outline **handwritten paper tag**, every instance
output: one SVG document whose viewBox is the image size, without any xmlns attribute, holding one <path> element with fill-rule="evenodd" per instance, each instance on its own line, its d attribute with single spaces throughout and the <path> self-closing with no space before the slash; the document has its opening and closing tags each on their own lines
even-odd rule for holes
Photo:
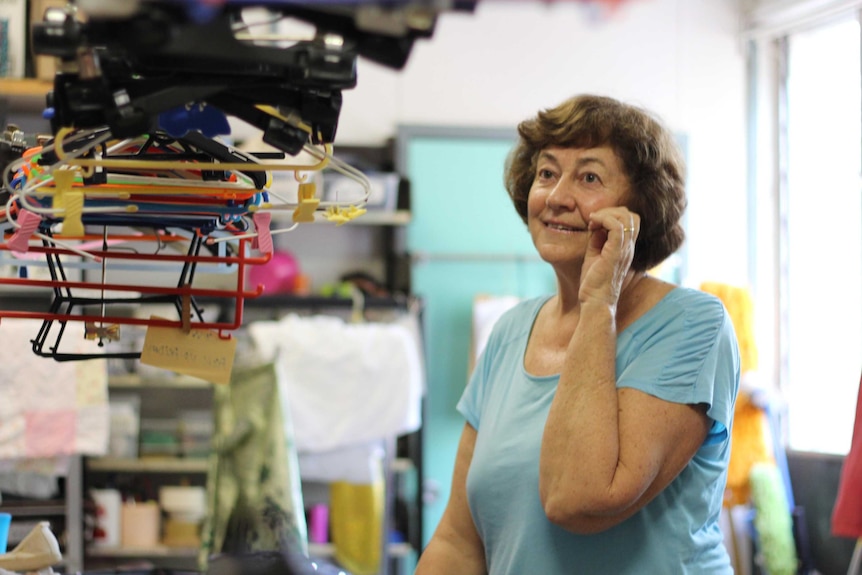
<svg viewBox="0 0 862 575">
<path fill-rule="evenodd" d="M 141 357 L 141 363 L 170 370 L 220 384 L 229 384 L 237 343 L 235 338 L 222 338 L 216 331 L 197 329 L 193 329 L 186 334 L 181 328 L 149 326 L 146 332 Z"/>
</svg>

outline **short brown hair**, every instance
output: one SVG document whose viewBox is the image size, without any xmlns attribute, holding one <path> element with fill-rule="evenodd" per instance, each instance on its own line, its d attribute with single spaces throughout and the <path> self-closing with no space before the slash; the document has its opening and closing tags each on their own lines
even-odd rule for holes
<svg viewBox="0 0 862 575">
<path fill-rule="evenodd" d="M 609 145 L 620 159 L 630 183 L 630 195 L 626 206 L 640 216 L 641 224 L 631 268 L 636 271 L 647 271 L 662 262 L 682 245 L 685 235 L 681 220 L 687 202 L 685 192 L 685 166 L 681 152 L 673 136 L 654 115 L 643 109 L 629 105 L 608 97 L 592 95 L 581 95 L 570 98 L 556 107 L 541 111 L 533 118 L 523 121 L 518 126 L 519 140 L 506 161 L 505 186 L 521 219 L 527 222 L 527 199 L 535 176 L 538 153 L 549 147 L 565 147 L 586 148 Z"/>
</svg>

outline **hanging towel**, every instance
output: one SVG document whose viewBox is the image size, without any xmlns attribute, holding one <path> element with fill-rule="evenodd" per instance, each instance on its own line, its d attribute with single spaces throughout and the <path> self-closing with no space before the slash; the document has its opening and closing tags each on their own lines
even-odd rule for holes
<svg viewBox="0 0 862 575">
<path fill-rule="evenodd" d="M 787 507 L 783 480 L 781 472 L 775 464 L 759 463 L 752 467 L 751 477 L 752 501 L 755 509 L 754 526 L 758 535 L 760 551 L 766 571 L 770 575 L 796 575 L 799 568 L 793 530 L 792 517 Z"/>
<path fill-rule="evenodd" d="M 860 390 L 857 396 L 856 414 L 850 450 L 844 461 L 839 482 L 839 488 L 831 519 L 832 535 L 839 537 L 844 537 L 857 539 L 862 537 L 862 379 L 860 379 Z"/>
<path fill-rule="evenodd" d="M 12 460 L 65 457 L 71 455 L 104 455 L 107 449 L 109 433 L 109 407 L 107 399 L 107 362 L 101 359 L 60 362 L 38 356 L 32 351 L 31 339 L 36 337 L 42 325 L 40 320 L 4 319 L 0 324 L 0 434 L 0 460 Z M 63 342 L 79 351 L 94 343 L 83 339 L 83 327 L 77 341 L 70 325 Z"/>
<path fill-rule="evenodd" d="M 417 431 L 421 424 L 421 400 L 424 384 L 417 344 L 410 329 L 396 323 L 349 323 L 338 317 L 322 315 L 307 317 L 290 314 L 276 322 L 254 322 L 247 328 L 262 357 L 270 357 L 282 367 L 283 380 L 295 431 L 298 452 L 320 452 Z"/>
<path fill-rule="evenodd" d="M 735 405 L 732 432 L 732 450 L 729 464 L 725 505 L 730 506 L 748 504 L 750 497 L 750 474 L 753 466 L 759 463 L 774 463 L 774 446 L 767 414 L 762 407 L 752 400 L 752 390 L 742 389 Z M 751 373 L 757 369 L 758 355 L 754 336 L 753 315 L 753 302 L 749 291 L 745 288 L 716 282 L 704 282 L 701 286 L 701 290 L 716 296 L 722 301 L 732 321 L 739 345 L 743 382 L 751 381 Z"/>
<path fill-rule="evenodd" d="M 232 373 L 230 386 L 214 386 L 215 433 L 207 478 L 208 501 L 198 565 L 205 572 L 211 554 L 222 552 L 242 553 L 254 551 L 274 551 L 285 550 L 307 552 L 307 533 L 296 452 L 290 431 L 292 427 L 289 415 L 283 412 L 278 383 L 278 366 L 271 363 L 253 367 L 235 367 Z"/>
<path fill-rule="evenodd" d="M 721 300 L 728 312 L 738 340 L 741 366 L 741 373 L 755 371 L 758 366 L 758 353 L 755 339 L 753 301 L 750 292 L 747 288 L 715 282 L 705 282 L 700 285 L 701 290 L 716 296 Z"/>
<path fill-rule="evenodd" d="M 725 506 L 746 505 L 751 497 L 750 479 L 751 470 L 756 464 L 765 463 L 775 464 L 773 442 L 768 417 L 765 411 L 753 402 L 750 393 L 740 392 L 736 402 L 732 432 L 732 446 L 727 479 L 727 490 L 725 498 Z"/>
</svg>

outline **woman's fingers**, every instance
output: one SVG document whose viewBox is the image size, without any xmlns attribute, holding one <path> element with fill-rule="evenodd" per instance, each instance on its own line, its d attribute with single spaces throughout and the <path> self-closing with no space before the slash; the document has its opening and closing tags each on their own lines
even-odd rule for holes
<svg viewBox="0 0 862 575">
<path fill-rule="evenodd" d="M 607 208 L 599 210 L 590 214 L 589 229 L 593 231 L 600 229 L 606 230 L 609 235 L 612 234 L 617 235 L 623 239 L 636 239 L 639 232 L 640 219 L 638 215 L 623 207 L 616 208 Z"/>
</svg>

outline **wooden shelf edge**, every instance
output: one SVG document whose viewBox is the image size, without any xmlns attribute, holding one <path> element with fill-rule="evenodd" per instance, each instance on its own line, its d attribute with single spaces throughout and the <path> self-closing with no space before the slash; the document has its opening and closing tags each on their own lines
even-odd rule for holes
<svg viewBox="0 0 862 575">
<path fill-rule="evenodd" d="M 178 376 L 175 378 L 152 378 L 142 377 L 136 374 L 115 374 L 109 375 L 108 382 L 108 386 L 112 388 L 134 389 L 158 387 L 159 388 L 213 388 L 212 382 L 189 376 Z"/>
<path fill-rule="evenodd" d="M 314 557 L 323 558 L 335 556 L 335 545 L 332 543 L 308 543 L 308 552 L 310 557 Z M 409 543 L 403 542 L 396 542 L 387 544 L 387 554 L 392 557 L 404 557 L 415 551 L 413 547 Z"/>
<path fill-rule="evenodd" d="M 411 219 L 411 212 L 406 210 L 387 211 L 383 210 L 370 210 L 345 225 L 363 225 L 367 226 L 382 225 L 402 226 L 410 223 Z"/>
<path fill-rule="evenodd" d="M 332 296 L 283 294 L 263 295 L 245 300 L 244 306 L 249 309 L 261 308 L 266 309 L 294 309 L 301 310 L 335 308 L 350 308 L 355 304 L 351 298 Z M 398 295 L 386 297 L 366 297 L 363 302 L 365 309 L 400 309 L 409 307 L 416 299 Z M 206 298 L 198 301 L 207 302 Z"/>
<path fill-rule="evenodd" d="M 198 553 L 198 548 L 172 547 L 164 546 L 160 545 L 152 548 L 125 548 L 121 547 L 113 548 L 108 548 L 90 547 L 85 550 L 88 557 L 111 558 L 135 558 L 158 557 L 196 557 Z"/>
<path fill-rule="evenodd" d="M 48 80 L 44 80 L 33 78 L 0 78 L 0 96 L 7 96 L 30 97 L 34 98 L 43 97 L 53 89 L 53 82 Z"/>
<path fill-rule="evenodd" d="M 206 473 L 208 469 L 208 460 L 204 458 L 141 458 L 137 459 L 108 457 L 98 457 L 85 460 L 88 471 L 117 472 L 182 473 Z"/>
<path fill-rule="evenodd" d="M 5 501 L 0 504 L 0 512 L 10 513 L 14 517 L 31 517 L 54 516 L 61 516 L 66 515 L 66 509 L 65 502 L 53 500 L 37 501 L 27 500 L 29 501 Z"/>
</svg>

